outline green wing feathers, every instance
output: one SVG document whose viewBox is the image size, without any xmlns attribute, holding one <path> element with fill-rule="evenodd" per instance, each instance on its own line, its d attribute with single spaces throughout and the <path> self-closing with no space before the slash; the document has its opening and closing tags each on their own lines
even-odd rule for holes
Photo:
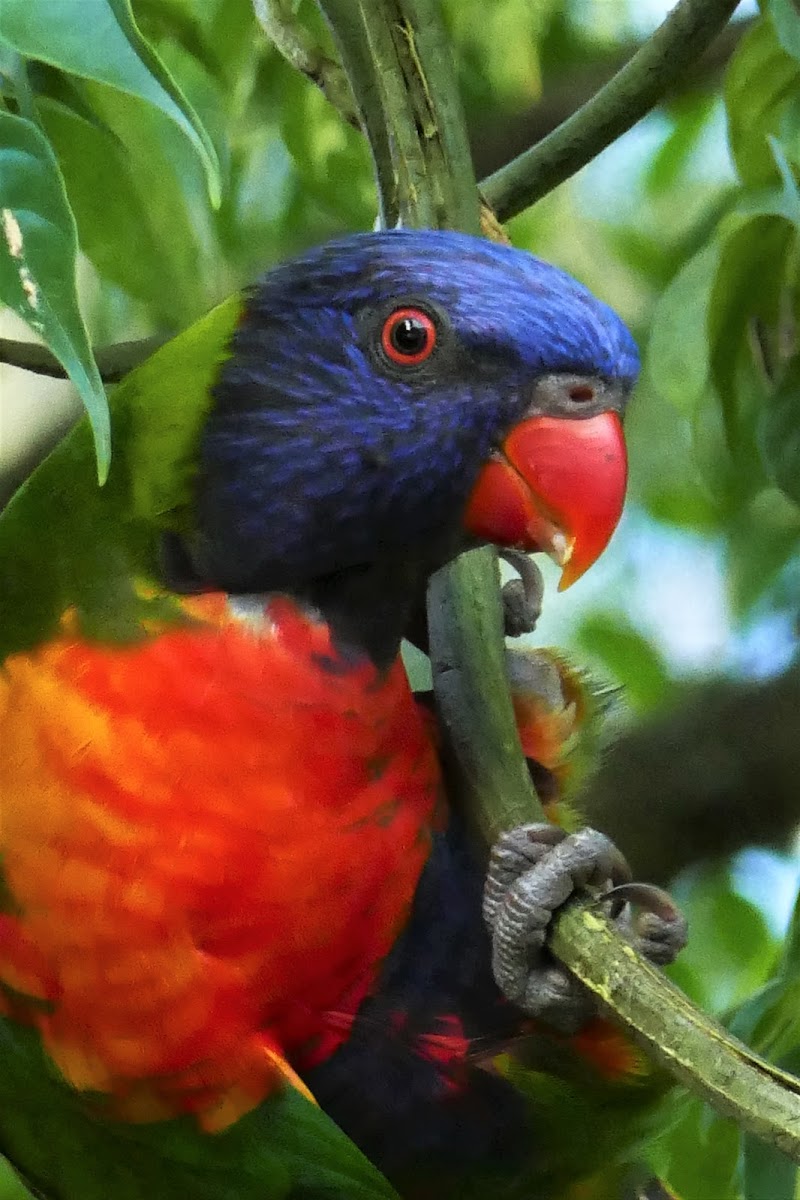
<svg viewBox="0 0 800 1200">
<path fill-rule="evenodd" d="M 148 593 L 155 582 L 159 530 L 184 528 L 202 424 L 211 401 L 211 389 L 220 363 L 225 359 L 240 310 L 240 298 L 236 294 L 164 346 L 120 383 L 111 400 L 113 458 L 108 481 L 102 489 L 97 487 L 93 444 L 88 421 L 84 418 L 19 490 L 0 519 L 0 662 L 8 653 L 32 647 L 53 635 L 65 610 L 74 609 L 84 632 L 112 641 L 136 637 L 142 618 L 163 616 L 164 601 Z"/>
</svg>

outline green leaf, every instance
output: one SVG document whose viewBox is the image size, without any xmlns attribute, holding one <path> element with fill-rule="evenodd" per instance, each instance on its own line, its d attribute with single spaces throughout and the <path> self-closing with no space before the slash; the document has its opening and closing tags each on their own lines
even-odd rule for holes
<svg viewBox="0 0 800 1200">
<path fill-rule="evenodd" d="M 667 287 L 656 307 L 645 363 L 648 378 L 660 395 L 684 413 L 691 413 L 706 393 L 709 370 L 706 318 L 713 282 L 719 266 L 720 247 L 713 240 L 688 262 Z"/>
<path fill-rule="evenodd" d="M 800 78 L 800 66 L 779 42 L 772 23 L 761 19 L 743 37 L 726 73 L 725 92 L 730 146 L 737 169 L 744 183 L 760 188 L 775 179 L 775 165 L 767 140 L 767 134 L 778 132 L 783 111 L 796 94 Z"/>
<path fill-rule="evenodd" d="M 767 139 L 780 174 L 782 183 L 779 205 L 775 209 L 776 215 L 782 215 L 798 229 L 800 229 L 800 191 L 780 142 L 776 136 L 770 134 Z"/>
<path fill-rule="evenodd" d="M 676 406 L 664 402 L 647 370 L 635 393 L 626 418 L 626 438 L 629 447 L 631 467 L 629 493 L 631 500 L 642 504 L 650 514 L 660 521 L 704 532 L 717 532 L 720 520 L 720 494 L 711 491 L 701 474 L 693 449 L 693 425 Z M 664 470 L 664 446 L 670 447 L 669 471 Z M 700 409 L 713 401 L 709 398 L 700 402 Z"/>
<path fill-rule="evenodd" d="M 791 0 L 767 0 L 766 11 L 771 22 L 780 45 L 784 51 L 800 64 L 800 14 Z"/>
<path fill-rule="evenodd" d="M 203 164 L 211 203 L 216 206 L 220 201 L 221 185 L 217 157 L 211 140 L 196 113 L 162 62 L 142 36 L 137 26 L 128 0 L 58 0 L 54 3 L 36 4 L 28 0 L 3 0 L 0 10 L 0 38 L 24 56 L 50 64 L 74 75 L 101 83 L 138 98 L 161 112 L 188 138 Z"/>
<path fill-rule="evenodd" d="M 778 487 L 767 486 L 760 489 L 748 504 L 735 514 L 726 532 L 729 550 L 729 588 L 734 614 L 740 617 L 747 614 L 773 584 L 781 571 L 797 552 L 800 541 L 800 511 Z"/>
<path fill-rule="evenodd" d="M 763 1200 L 767 1197 L 771 1200 L 796 1200 L 796 1192 L 797 1168 L 793 1161 L 769 1145 L 754 1137 L 744 1137 L 742 1150 L 743 1163 L 744 1200 Z"/>
<path fill-rule="evenodd" d="M 734 1013 L 727 1014 L 726 1025 L 731 1033 L 753 1048 L 760 1047 L 764 1050 L 770 1043 L 770 1039 L 763 1036 L 757 1036 L 757 1031 L 765 1029 L 771 1023 L 771 1016 L 785 988 L 784 981 L 779 977 L 774 977 L 741 1004 Z"/>
<path fill-rule="evenodd" d="M 105 1120 L 80 1096 L 59 1079 L 43 1055 L 36 1034 L 6 1021 L 0 1023 L 0 1147 L 30 1182 L 52 1200 L 226 1200 L 342 1200 L 397 1200 L 395 1191 L 331 1120 L 294 1088 L 287 1087 L 219 1134 L 202 1133 L 191 1118 L 147 1124 L 130 1124 Z"/>
<path fill-rule="evenodd" d="M 673 122 L 671 131 L 660 148 L 653 156 L 645 176 L 645 186 L 649 195 L 656 198 L 660 193 L 668 193 L 677 186 L 687 168 L 705 129 L 714 104 L 713 94 L 692 93 L 687 97 L 677 97 L 669 106 L 669 115 Z"/>
<path fill-rule="evenodd" d="M 432 687 L 432 682 L 430 661 L 427 655 L 411 642 L 404 641 L 401 647 L 403 662 L 413 692 L 423 692 L 430 691 Z"/>
<path fill-rule="evenodd" d="M 598 657 L 606 668 L 624 686 L 626 697 L 635 707 L 646 710 L 663 701 L 670 691 L 672 686 L 668 671 L 663 659 L 647 639 L 622 616 L 609 613 L 593 612 L 581 624 L 576 637 L 581 649 Z"/>
<path fill-rule="evenodd" d="M 741 1137 L 734 1122 L 718 1119 L 698 1099 L 685 1095 L 676 1105 L 680 1117 L 650 1148 L 650 1160 L 655 1171 L 665 1177 L 677 1194 L 687 1200 L 741 1200 L 737 1179 Z"/>
<path fill-rule="evenodd" d="M 782 187 L 775 189 L 745 193 L 743 198 L 737 206 L 736 212 L 745 216 L 773 216 L 783 218 L 800 231 L 800 191 L 780 141 L 776 136 L 768 135 L 767 140 L 779 174 Z"/>
<path fill-rule="evenodd" d="M 779 963 L 777 972 L 770 981 L 746 1000 L 726 1021 L 731 1033 L 749 1045 L 757 1053 L 773 1062 L 781 1063 L 800 1053 L 800 982 L 797 977 L 783 972 Z"/>
<path fill-rule="evenodd" d="M 767 399 L 761 411 L 758 428 L 759 446 L 766 469 L 770 477 L 787 497 L 800 506 L 800 355 L 789 364 L 781 383 Z"/>
<path fill-rule="evenodd" d="M 781 972 L 791 978 L 800 980 L 800 894 L 797 896 L 794 909 L 785 940 Z"/>
<path fill-rule="evenodd" d="M 222 97 L 222 109 L 232 111 L 240 104 L 247 92 L 257 61 L 271 52 L 271 45 L 256 23 L 252 3 L 232 4 L 227 0 L 203 0 L 202 5 L 193 0 L 136 0 L 136 14 L 140 27 L 150 43 L 165 57 L 168 47 L 181 47 L 188 52 L 226 88 Z M 167 59 L 167 64 L 177 78 L 183 78 Z M 306 24 L 308 6 L 302 18 Z"/>
<path fill-rule="evenodd" d="M 112 132 L 129 158 L 129 166 L 118 186 L 114 180 L 108 186 L 122 192 L 121 199 L 142 215 L 161 254 L 148 269 L 149 279 L 144 299 L 162 326 L 172 329 L 184 328 L 234 288 L 222 274 L 221 251 L 215 236 L 214 217 L 199 160 L 176 127 L 163 121 L 155 110 L 132 97 L 101 84 L 88 82 L 83 85 L 92 107 Z M 77 162 L 75 170 L 83 172 L 83 187 L 91 186 L 92 172 Z M 98 257 L 103 253 L 96 232 L 92 239 L 93 251 Z M 128 255 L 135 253 L 136 237 L 124 247 Z M 114 250 L 120 245 L 113 236 Z M 86 229 L 85 218 L 79 228 Z"/>
<path fill-rule="evenodd" d="M 99 84 L 86 84 L 88 98 L 103 124 L 90 124 L 69 107 L 45 98 L 38 103 L 40 118 L 58 156 L 77 226 L 81 248 L 103 277 L 147 305 L 153 322 L 168 330 L 187 325 L 218 299 L 219 253 L 211 233 L 212 215 L 201 169 L 183 137 L 141 102 Z M 103 162 L 107 175 L 102 188 L 97 186 L 96 162 Z"/>
<path fill-rule="evenodd" d="M 282 107 L 282 133 L 289 151 L 301 176 L 303 185 L 320 205 L 339 220 L 354 228 L 369 226 L 374 218 L 374 197 L 366 141 L 331 109 L 318 89 L 309 89 L 294 71 L 287 81 L 287 90 L 291 88 L 292 101 Z"/>
<path fill-rule="evenodd" d="M 124 289 L 130 296 L 151 305 L 156 319 L 167 328 L 182 318 L 180 299 L 182 284 L 173 267 L 179 233 L 174 224 L 168 247 L 160 240 L 152 219 L 153 205 L 147 207 L 140 195 L 131 155 L 114 135 L 98 124 L 91 124 L 71 108 L 50 99 L 39 99 L 38 106 L 41 121 L 57 154 L 77 226 L 81 249 L 92 262 L 102 277 Z M 90 164 L 103 161 L 108 180 L 102 190 L 96 186 L 96 176 Z M 167 296 L 170 304 L 162 303 Z"/>
<path fill-rule="evenodd" d="M 670 977 L 689 993 L 693 1000 L 708 1011 L 721 1011 L 741 1002 L 764 984 L 774 968 L 778 948 L 760 911 L 751 903 L 733 890 L 729 871 L 723 867 L 710 866 L 694 871 L 676 884 L 676 898 L 687 916 L 692 932 L 690 942 L 669 970 Z"/>
<path fill-rule="evenodd" d="M 747 373 L 744 367 L 751 367 L 748 360 L 743 366 L 738 363 L 735 375 L 736 405 L 728 394 L 723 398 L 713 386 L 694 413 L 691 430 L 693 459 L 708 495 L 712 497 L 718 514 L 718 531 L 725 535 L 743 507 L 749 503 L 755 491 L 766 484 L 753 437 L 742 432 L 735 443 L 725 422 L 727 405 L 736 410 L 740 426 L 745 425 L 745 415 L 749 418 L 751 403 L 750 388 L 753 372 Z M 740 347 L 750 355 L 750 345 L 742 341 Z"/>
<path fill-rule="evenodd" d="M 745 1200 L 761 1200 L 768 1196 L 770 1200 L 796 1200 L 798 1173 L 796 1164 L 772 1146 L 752 1136 L 745 1136 L 743 1140 L 743 1171 Z M 795 1074 L 800 1073 L 800 1048 L 785 1056 L 777 1064 L 782 1070 Z"/>
<path fill-rule="evenodd" d="M 6 1161 L 0 1159 L 0 1200 L 31 1200 L 31 1193 L 23 1186 L 18 1177 Z"/>
<path fill-rule="evenodd" d="M 778 960 L 768 981 L 741 1003 L 735 1011 L 729 1015 L 726 1023 L 732 1033 L 750 1046 L 760 1055 L 779 1064 L 795 1062 L 786 1069 L 797 1072 L 800 1049 L 800 972 L 797 961 L 797 912 L 783 957 Z M 748 944 L 742 936 L 742 943 Z"/>
<path fill-rule="evenodd" d="M 737 376 L 743 355 L 751 355 L 746 336 L 751 322 L 756 317 L 767 326 L 774 324 L 778 316 L 788 254 L 793 240 L 793 228 L 781 213 L 777 216 L 770 200 L 763 199 L 767 207 L 754 215 L 733 214 L 723 225 L 720 233 L 722 245 L 709 308 L 708 324 L 713 382 L 722 402 L 728 438 L 732 445 L 738 440 L 739 422 Z"/>
<path fill-rule="evenodd" d="M 32 122 L 0 110 L 0 214 L 2 221 L 0 244 L 0 299 L 15 311 L 43 337 L 63 365 L 81 396 L 92 424 L 100 481 L 105 480 L 110 460 L 110 431 L 107 401 L 78 304 L 75 276 L 77 241 L 74 219 L 68 204 L 57 162 L 44 136 Z"/>
</svg>

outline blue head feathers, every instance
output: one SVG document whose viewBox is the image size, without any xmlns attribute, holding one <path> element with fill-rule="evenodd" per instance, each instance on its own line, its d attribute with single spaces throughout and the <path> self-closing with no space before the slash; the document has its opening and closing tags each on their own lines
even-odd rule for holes
<svg viewBox="0 0 800 1200">
<path fill-rule="evenodd" d="M 536 382 L 543 377 L 564 373 L 606 381 L 624 395 L 639 370 L 635 344 L 617 316 L 566 274 L 524 252 L 451 232 L 401 230 L 355 236 L 328 244 L 273 270 L 249 293 L 228 360 L 221 369 L 201 448 L 193 560 L 200 576 L 232 591 L 283 589 L 317 577 L 428 547 L 432 563 L 458 548 L 460 515 L 480 470 L 503 435 L 530 410 Z M 436 345 L 423 361 L 393 361 L 386 348 L 385 330 L 393 312 L 405 308 L 422 311 L 433 327 Z"/>
</svg>

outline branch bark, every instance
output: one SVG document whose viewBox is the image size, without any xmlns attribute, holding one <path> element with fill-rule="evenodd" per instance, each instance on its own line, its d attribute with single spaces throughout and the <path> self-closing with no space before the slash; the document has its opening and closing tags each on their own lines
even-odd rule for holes
<svg viewBox="0 0 800 1200">
<path fill-rule="evenodd" d="M 325 97 L 348 123 L 358 127 L 358 116 L 348 80 L 340 65 L 328 57 L 320 47 L 316 46 L 308 32 L 297 18 L 292 0 L 253 0 L 253 8 L 257 20 L 270 41 L 291 66 L 303 74 L 320 89 Z"/>
<path fill-rule="evenodd" d="M 320 0 L 320 6 L 330 25 L 354 93 L 373 158 L 384 226 L 391 226 L 400 221 L 408 225 L 434 227 L 446 225 L 475 233 L 479 232 L 479 210 L 467 139 L 448 44 L 436 13 L 427 0 L 355 0 Z"/>
</svg>

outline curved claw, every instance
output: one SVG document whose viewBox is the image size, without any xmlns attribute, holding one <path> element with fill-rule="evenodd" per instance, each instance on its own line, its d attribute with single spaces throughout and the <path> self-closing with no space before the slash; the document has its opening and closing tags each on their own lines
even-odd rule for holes
<svg viewBox="0 0 800 1200">
<path fill-rule="evenodd" d="M 498 551 L 500 557 L 517 572 L 518 578 L 510 580 L 502 587 L 505 633 L 509 637 L 517 637 L 534 631 L 541 613 L 544 590 L 544 581 L 540 568 L 528 554 L 513 549 L 503 548 Z"/>
<path fill-rule="evenodd" d="M 658 886 L 639 882 L 625 882 L 614 887 L 598 898 L 599 903 L 611 899 L 634 904 L 665 921 L 673 921 L 684 918 L 670 894 Z"/>
<path fill-rule="evenodd" d="M 644 955 L 660 965 L 672 960 L 686 940 L 686 923 L 670 897 L 659 889 L 631 882 L 630 867 L 615 845 L 603 834 L 589 828 L 568 836 L 560 828 L 550 825 L 521 826 L 501 836 L 492 851 L 484 898 L 484 915 L 492 934 L 494 978 L 503 993 L 530 1016 L 543 1020 L 566 1033 L 576 1032 L 595 1012 L 595 999 L 568 971 L 549 957 L 544 945 L 553 914 L 575 891 L 586 887 L 597 894 L 598 902 L 612 901 L 612 914 Z M 629 902 L 648 910 L 631 920 Z"/>
<path fill-rule="evenodd" d="M 643 883 L 626 883 L 613 888 L 597 900 L 602 901 L 610 899 L 633 905 L 642 910 L 637 916 L 626 915 L 619 923 L 639 951 L 655 965 L 664 966 L 671 964 L 686 944 L 688 937 L 688 922 L 668 892 L 656 886 Z"/>
</svg>

